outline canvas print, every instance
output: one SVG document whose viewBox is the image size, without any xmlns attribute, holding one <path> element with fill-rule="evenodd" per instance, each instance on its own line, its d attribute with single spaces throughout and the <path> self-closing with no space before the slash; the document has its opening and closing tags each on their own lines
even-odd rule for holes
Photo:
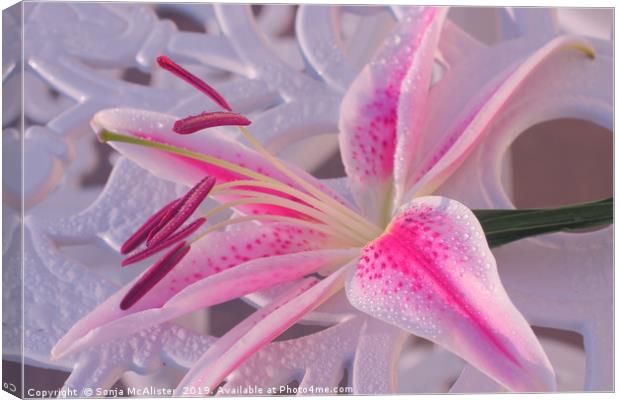
<svg viewBox="0 0 620 400">
<path fill-rule="evenodd" d="M 384 395 L 389 394 L 613 391 L 613 10 L 604 8 L 480 7 L 279 4 L 26 2 L 3 10 L 3 391 L 25 398 Z"/>
</svg>

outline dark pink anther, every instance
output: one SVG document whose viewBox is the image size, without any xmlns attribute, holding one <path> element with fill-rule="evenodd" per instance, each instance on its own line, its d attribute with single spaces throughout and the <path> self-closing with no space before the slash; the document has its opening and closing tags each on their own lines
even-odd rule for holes
<svg viewBox="0 0 620 400">
<path fill-rule="evenodd" d="M 250 125 L 251 121 L 239 114 L 231 112 L 205 112 L 200 114 L 186 117 L 175 122 L 173 128 L 174 132 L 181 134 L 190 134 L 200 130 L 213 127 L 230 125 L 239 126 L 245 126 Z"/>
<path fill-rule="evenodd" d="M 176 231 L 194 212 L 206 197 L 213 187 L 215 183 L 215 178 L 208 176 L 202 180 L 191 189 L 180 199 L 181 204 L 177 212 L 161 228 L 152 230 L 148 236 L 145 244 L 150 247 L 166 239 Z"/>
<path fill-rule="evenodd" d="M 167 212 L 162 215 L 158 222 L 150 231 L 147 236 L 146 241 L 146 247 L 150 246 L 150 242 L 153 236 L 155 235 L 176 215 L 183 204 L 183 197 L 178 199 L 176 204 L 168 209 Z"/>
<path fill-rule="evenodd" d="M 179 199 L 176 199 L 167 204 L 150 217 L 148 218 L 146 222 L 141 225 L 123 244 L 121 248 L 121 254 L 127 254 L 135 249 L 143 243 L 147 238 L 149 234 L 158 224 L 164 215 L 179 203 Z"/>
<path fill-rule="evenodd" d="M 209 97 L 223 108 L 229 111 L 233 110 L 223 97 L 212 87 L 207 84 L 199 78 L 172 61 L 172 60 L 165 56 L 159 56 L 157 59 L 159 66 L 185 81 Z"/>
<path fill-rule="evenodd" d="M 153 255 L 177 242 L 186 238 L 192 234 L 206 222 L 206 218 L 201 217 L 169 237 L 165 240 L 153 246 L 147 248 L 139 252 L 128 257 L 121 262 L 122 267 L 141 261 Z"/>
<path fill-rule="evenodd" d="M 147 270 L 137 282 L 133 285 L 120 302 L 120 306 L 121 310 L 126 310 L 131 307 L 143 297 L 177 265 L 190 250 L 190 246 L 184 242 L 180 242 Z"/>
</svg>

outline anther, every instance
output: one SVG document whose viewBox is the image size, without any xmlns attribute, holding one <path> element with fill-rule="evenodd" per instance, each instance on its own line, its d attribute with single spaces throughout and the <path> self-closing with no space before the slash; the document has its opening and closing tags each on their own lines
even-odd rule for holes
<svg viewBox="0 0 620 400">
<path fill-rule="evenodd" d="M 176 213 L 160 228 L 152 230 L 148 235 L 146 243 L 149 248 L 166 239 L 176 231 L 194 212 L 210 192 L 215 183 L 215 178 L 207 176 L 186 193 L 180 200 L 181 204 Z"/>
<path fill-rule="evenodd" d="M 126 258 L 121 262 L 121 266 L 123 267 L 143 260 L 176 243 L 179 241 L 183 240 L 192 234 L 202 226 L 206 222 L 206 218 L 201 217 L 169 237 L 165 240 L 153 246 L 147 248 Z"/>
<path fill-rule="evenodd" d="M 149 234 L 158 224 L 165 215 L 179 203 L 179 199 L 176 199 L 167 204 L 150 217 L 124 242 L 120 251 L 122 255 L 127 254 L 135 249 L 143 243 L 147 238 Z"/>
<path fill-rule="evenodd" d="M 205 112 L 200 114 L 187 117 L 176 121 L 173 127 L 173 131 L 180 134 L 190 134 L 203 129 L 220 126 L 245 126 L 250 125 L 251 121 L 239 114 L 231 112 Z"/>
<path fill-rule="evenodd" d="M 137 282 L 133 285 L 120 302 L 120 306 L 121 310 L 126 310 L 134 305 L 143 297 L 175 267 L 184 257 L 190 251 L 190 246 L 184 242 L 180 242 L 147 270 Z"/>
</svg>

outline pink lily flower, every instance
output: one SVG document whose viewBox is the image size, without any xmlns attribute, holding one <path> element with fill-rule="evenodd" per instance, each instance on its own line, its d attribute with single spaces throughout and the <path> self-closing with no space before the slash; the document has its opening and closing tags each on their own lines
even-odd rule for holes
<svg viewBox="0 0 620 400">
<path fill-rule="evenodd" d="M 115 149 L 159 177 L 194 187 L 187 195 L 162 209 L 129 239 L 123 250 L 127 254 L 146 242 L 146 248 L 130 255 L 127 264 L 167 249 L 167 253 L 142 274 L 78 322 L 54 347 L 52 357 L 62 357 L 198 310 L 288 282 L 298 282 L 291 289 L 257 311 L 218 340 L 187 374 L 178 387 L 195 386 L 214 388 L 249 357 L 343 287 L 352 306 L 362 312 L 444 346 L 512 391 L 546 391 L 556 389 L 554 370 L 530 326 L 510 300 L 501 283 L 496 264 L 479 223 L 468 208 L 455 200 L 429 195 L 455 171 L 483 138 L 486 127 L 499 117 L 504 106 L 537 68 L 559 51 L 576 51 L 575 62 L 586 62 L 595 54 L 588 43 L 579 38 L 563 36 L 494 62 L 487 83 L 471 90 L 474 94 L 465 105 L 452 101 L 451 93 L 467 88 L 467 77 L 477 74 L 477 63 L 463 63 L 432 85 L 432 70 L 447 11 L 443 8 L 411 8 L 390 38 L 357 77 L 341 104 L 340 147 L 355 205 L 351 203 L 306 172 L 271 155 L 248 131 L 249 120 L 239 115 L 213 89 L 165 58 L 159 60 L 162 66 L 183 78 L 220 104 L 225 111 L 182 119 L 149 111 L 122 109 L 101 110 L 91 124 L 101 139 L 110 143 Z M 182 226 L 207 194 L 222 204 L 183 228 Z M 221 125 L 237 125 L 251 148 L 226 136 L 216 128 Z M 217 212 L 234 209 L 233 218 L 199 231 L 203 223 Z"/>
</svg>

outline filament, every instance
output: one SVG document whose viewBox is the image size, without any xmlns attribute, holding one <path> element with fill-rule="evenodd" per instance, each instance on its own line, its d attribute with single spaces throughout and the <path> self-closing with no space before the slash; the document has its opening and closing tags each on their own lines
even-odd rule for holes
<svg viewBox="0 0 620 400">
<path fill-rule="evenodd" d="M 369 240 L 357 231 L 346 225 L 334 223 L 327 215 L 314 208 L 306 206 L 300 203 L 277 196 L 268 194 L 262 194 L 251 197 L 247 197 L 231 201 L 217 206 L 208 212 L 204 217 L 208 218 L 215 214 L 231 207 L 247 204 L 264 204 L 280 206 L 291 210 L 296 211 L 313 218 L 334 229 L 359 241 L 365 242 Z M 239 189 L 239 191 L 231 190 L 229 191 L 223 191 L 219 194 L 233 196 L 248 193 Z"/>
<path fill-rule="evenodd" d="M 279 160 L 268 152 L 249 132 L 245 127 L 239 127 L 246 138 L 267 161 L 309 193 L 304 192 L 266 175 L 215 157 L 151 140 L 115 133 L 104 129 L 100 131 L 99 136 L 102 141 L 122 142 L 147 147 L 201 161 L 213 165 L 249 178 L 216 185 L 209 195 L 226 194 L 241 195 L 247 197 L 217 206 L 209 215 L 243 204 L 261 204 L 274 205 L 302 213 L 318 221 L 312 222 L 296 218 L 267 215 L 254 215 L 235 219 L 231 224 L 252 220 L 263 220 L 282 221 L 316 230 L 341 239 L 356 246 L 366 243 L 381 234 L 381 229 L 290 170 Z M 249 189 L 235 189 L 243 186 L 270 189 L 290 196 L 298 201 Z M 208 233 L 228 225 L 226 222 L 211 226 L 201 237 Z"/>
<path fill-rule="evenodd" d="M 344 223 L 356 225 L 360 229 L 368 232 L 374 237 L 380 235 L 382 230 L 378 227 L 362 217 L 358 214 L 352 211 L 351 218 L 338 210 L 321 202 L 317 202 L 316 199 L 305 193 L 279 182 L 269 182 L 249 180 L 239 180 L 218 184 L 212 189 L 212 194 L 216 194 L 223 189 L 248 186 L 253 187 L 258 187 L 275 190 L 290 195 L 316 207 L 331 217 L 339 219 Z M 247 190 L 247 194 L 252 194 L 254 191 Z"/>
</svg>

